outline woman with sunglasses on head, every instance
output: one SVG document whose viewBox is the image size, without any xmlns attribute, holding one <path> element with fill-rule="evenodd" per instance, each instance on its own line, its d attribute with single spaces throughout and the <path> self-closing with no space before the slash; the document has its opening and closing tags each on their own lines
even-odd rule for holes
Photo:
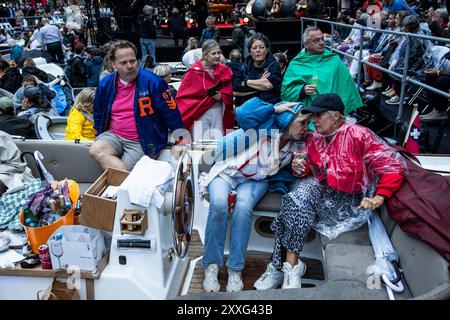
<svg viewBox="0 0 450 320">
<path fill-rule="evenodd" d="M 205 233 L 204 251 L 202 266 L 205 270 L 205 277 L 203 285 L 205 292 L 217 292 L 220 287 L 218 280 L 218 272 L 224 261 L 224 250 L 228 223 L 231 223 L 230 247 L 226 266 L 228 270 L 228 282 L 226 288 L 228 292 L 241 291 L 243 287 L 242 277 L 241 273 L 244 268 L 248 242 L 251 232 L 254 208 L 268 190 L 272 189 L 272 182 L 287 181 L 295 181 L 294 176 L 290 179 L 287 175 L 291 176 L 290 169 L 281 170 L 289 166 L 295 145 L 294 141 L 302 140 L 306 133 L 310 115 L 301 114 L 299 110 L 304 104 L 292 102 L 273 105 L 258 98 L 253 98 L 242 105 L 236 112 L 241 129 L 228 134 L 219 141 L 218 145 L 210 159 L 215 162 L 208 174 L 200 179 L 200 193 L 204 195 L 208 191 L 210 195 L 210 203 Z M 235 203 L 229 201 L 229 195 L 235 190 Z M 285 171 L 282 179 L 273 178 L 282 171 Z"/>
</svg>

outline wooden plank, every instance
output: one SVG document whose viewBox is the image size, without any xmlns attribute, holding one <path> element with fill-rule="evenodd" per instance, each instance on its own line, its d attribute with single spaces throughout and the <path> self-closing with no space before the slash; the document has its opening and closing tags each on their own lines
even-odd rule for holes
<svg viewBox="0 0 450 320">
<path fill-rule="evenodd" d="M 95 300 L 94 280 L 95 279 L 86 279 L 86 299 L 89 300 Z"/>
<path fill-rule="evenodd" d="M 65 269 L 51 270 L 42 269 L 40 265 L 32 269 L 25 269 L 20 267 L 18 264 L 15 268 L 0 268 L 0 276 L 9 276 L 32 277 L 56 278 L 65 278 L 71 275 Z M 86 271 L 81 270 L 80 275 L 80 279 L 98 279 L 105 268 L 109 261 L 109 251 L 102 259 L 96 272 Z"/>
</svg>

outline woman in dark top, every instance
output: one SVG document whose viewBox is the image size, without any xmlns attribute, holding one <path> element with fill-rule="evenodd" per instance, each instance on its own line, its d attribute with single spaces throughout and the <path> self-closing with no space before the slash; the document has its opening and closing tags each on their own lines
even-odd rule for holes
<svg viewBox="0 0 450 320">
<path fill-rule="evenodd" d="M 235 105 L 239 106 L 246 101 L 254 97 L 258 97 L 265 101 L 273 104 L 280 101 L 280 91 L 282 79 L 281 71 L 277 62 L 270 52 L 269 41 L 265 35 L 258 33 L 249 40 L 248 47 L 250 54 L 247 58 L 241 70 L 242 72 L 233 77 L 233 93 L 235 97 Z"/>
</svg>

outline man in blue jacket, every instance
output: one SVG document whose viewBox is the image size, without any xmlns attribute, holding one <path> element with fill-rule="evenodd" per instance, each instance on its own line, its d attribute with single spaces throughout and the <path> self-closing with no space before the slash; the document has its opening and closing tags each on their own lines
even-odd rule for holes
<svg viewBox="0 0 450 320">
<path fill-rule="evenodd" d="M 138 67 L 137 50 L 133 44 L 127 41 L 120 40 L 113 44 L 108 54 L 116 71 L 108 75 L 101 80 L 96 92 L 93 111 L 94 121 L 94 127 L 97 132 L 97 138 L 90 150 L 90 154 L 100 165 L 104 169 L 111 167 L 119 169 L 131 171 L 138 160 L 144 155 L 156 158 L 167 143 L 168 130 L 174 130 L 183 128 L 181 116 L 175 101 L 170 95 L 167 83 L 153 73 Z"/>
</svg>

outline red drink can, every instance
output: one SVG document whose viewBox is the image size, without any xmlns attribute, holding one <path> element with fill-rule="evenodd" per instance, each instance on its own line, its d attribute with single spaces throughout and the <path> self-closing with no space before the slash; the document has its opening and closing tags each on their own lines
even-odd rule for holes
<svg viewBox="0 0 450 320">
<path fill-rule="evenodd" d="M 231 191 L 228 195 L 228 210 L 230 215 L 233 211 L 235 207 L 237 196 L 237 195 L 236 191 Z"/>
<path fill-rule="evenodd" d="M 46 244 L 39 246 L 38 250 L 39 252 L 39 257 L 41 264 L 42 269 L 52 269 L 51 261 L 50 257 L 49 248 L 47 244 Z"/>
</svg>

